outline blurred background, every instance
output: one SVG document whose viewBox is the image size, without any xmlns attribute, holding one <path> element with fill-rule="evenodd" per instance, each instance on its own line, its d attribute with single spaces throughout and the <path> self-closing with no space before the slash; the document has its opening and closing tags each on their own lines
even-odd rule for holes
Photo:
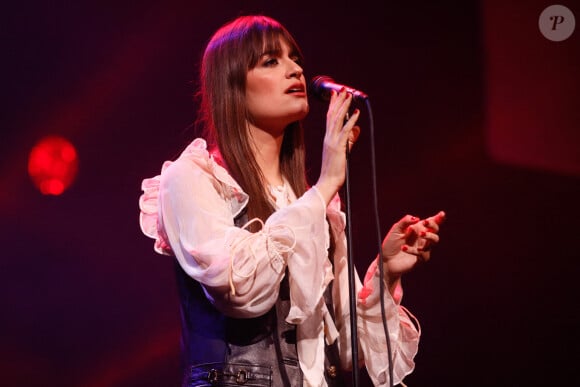
<svg viewBox="0 0 580 387">
<path fill-rule="evenodd" d="M 159 173 L 163 161 L 175 158 L 194 137 L 197 65 L 206 42 L 219 26 L 240 14 L 263 13 L 280 20 L 294 35 L 306 55 L 306 78 L 323 74 L 369 94 L 372 112 L 362 106 L 362 135 L 351 157 L 352 218 L 355 265 L 363 273 L 376 253 L 376 231 L 373 218 L 369 118 L 374 117 L 381 234 L 406 213 L 424 217 L 445 209 L 448 217 L 431 260 L 404 277 L 404 303 L 422 322 L 422 339 L 414 373 L 406 378 L 408 386 L 513 386 L 578 385 L 580 379 L 574 359 L 578 356 L 580 317 L 578 301 L 580 221 L 580 37 L 578 29 L 562 41 L 561 34 L 574 28 L 574 20 L 560 8 L 540 16 L 552 3 L 544 1 L 387 2 L 303 1 L 33 1 L 2 4 L 2 113 L 0 120 L 0 386 L 178 386 L 179 319 L 172 258 L 154 254 L 152 241 L 141 234 L 137 220 L 141 180 Z M 306 120 L 310 182 L 315 183 L 318 174 L 326 104 L 312 99 L 311 113 Z M 578 19 L 580 1 L 560 1 Z M 48 136 L 58 136 L 66 141 L 42 142 Z M 548 31 L 539 29 L 543 19 Z"/>
</svg>

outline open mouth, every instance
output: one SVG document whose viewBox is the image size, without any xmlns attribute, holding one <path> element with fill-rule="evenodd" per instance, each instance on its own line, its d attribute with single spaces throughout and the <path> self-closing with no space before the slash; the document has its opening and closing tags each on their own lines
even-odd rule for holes
<svg viewBox="0 0 580 387">
<path fill-rule="evenodd" d="M 305 87 L 302 85 L 295 85 L 286 90 L 287 95 L 288 94 L 299 93 L 304 93 L 305 91 Z"/>
</svg>

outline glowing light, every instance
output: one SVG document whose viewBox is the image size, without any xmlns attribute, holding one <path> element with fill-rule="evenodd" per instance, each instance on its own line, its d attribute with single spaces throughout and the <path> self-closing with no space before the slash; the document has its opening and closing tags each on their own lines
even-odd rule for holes
<svg viewBox="0 0 580 387">
<path fill-rule="evenodd" d="M 69 141 L 64 138 L 56 136 L 50 136 L 42 139 L 33 147 L 30 153 L 28 163 L 28 173 L 33 182 L 43 195 L 60 195 L 73 183 L 78 171 L 78 160 L 76 148 Z"/>
</svg>

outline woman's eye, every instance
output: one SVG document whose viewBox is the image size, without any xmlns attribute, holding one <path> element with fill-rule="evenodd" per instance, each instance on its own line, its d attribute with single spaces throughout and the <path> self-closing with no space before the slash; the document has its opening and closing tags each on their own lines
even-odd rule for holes
<svg viewBox="0 0 580 387">
<path fill-rule="evenodd" d="M 269 58 L 271 59 L 267 59 L 264 63 L 264 66 L 272 66 L 278 64 L 278 60 L 275 58 Z"/>
</svg>

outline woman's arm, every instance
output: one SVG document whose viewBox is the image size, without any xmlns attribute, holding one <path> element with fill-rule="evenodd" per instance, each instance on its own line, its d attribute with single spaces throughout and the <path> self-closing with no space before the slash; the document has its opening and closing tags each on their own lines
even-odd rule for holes
<svg viewBox="0 0 580 387">
<path fill-rule="evenodd" d="M 382 250 L 390 254 L 383 261 L 385 276 L 385 290 L 384 296 L 386 319 L 392 351 L 395 386 L 414 369 L 414 358 L 417 352 L 420 335 L 420 327 L 418 322 L 407 309 L 400 305 L 402 294 L 400 279 L 403 272 L 410 270 L 417 262 L 419 255 L 427 253 L 431 245 L 439 239 L 433 236 L 438 230 L 438 226 L 444 218 L 444 214 L 439 214 L 424 221 L 408 216 L 395 223 L 385 239 Z M 359 343 L 359 360 L 364 363 L 374 384 L 378 386 L 388 385 L 389 363 L 387 356 L 387 346 L 382 319 L 380 301 L 380 279 L 379 264 L 380 260 L 378 256 L 370 265 L 362 284 L 357 276 L 355 276 L 357 300 L 357 327 Z M 346 248 L 346 240 L 342 227 L 333 227 L 337 244 L 334 262 L 336 283 L 333 289 L 333 298 L 335 306 L 336 325 L 339 330 L 339 346 L 341 358 L 344 367 L 348 368 L 352 367 L 352 357 L 350 337 L 349 287 Z M 414 257 L 399 256 L 399 251 Z M 337 216 L 332 216 L 336 225 Z"/>
<path fill-rule="evenodd" d="M 327 242 L 324 237 L 325 229 L 325 205 L 315 189 L 310 190 L 288 207 L 277 211 L 267 219 L 261 231 L 254 233 L 235 226 L 229 189 L 208 170 L 186 158 L 180 158 L 162 173 L 159 198 L 162 227 L 179 263 L 188 274 L 203 285 L 209 300 L 225 314 L 237 317 L 252 317 L 264 314 L 273 306 L 278 296 L 279 285 L 287 264 L 293 272 L 302 272 L 290 293 L 299 313 L 307 314 L 324 290 L 325 266 Z"/>
</svg>

